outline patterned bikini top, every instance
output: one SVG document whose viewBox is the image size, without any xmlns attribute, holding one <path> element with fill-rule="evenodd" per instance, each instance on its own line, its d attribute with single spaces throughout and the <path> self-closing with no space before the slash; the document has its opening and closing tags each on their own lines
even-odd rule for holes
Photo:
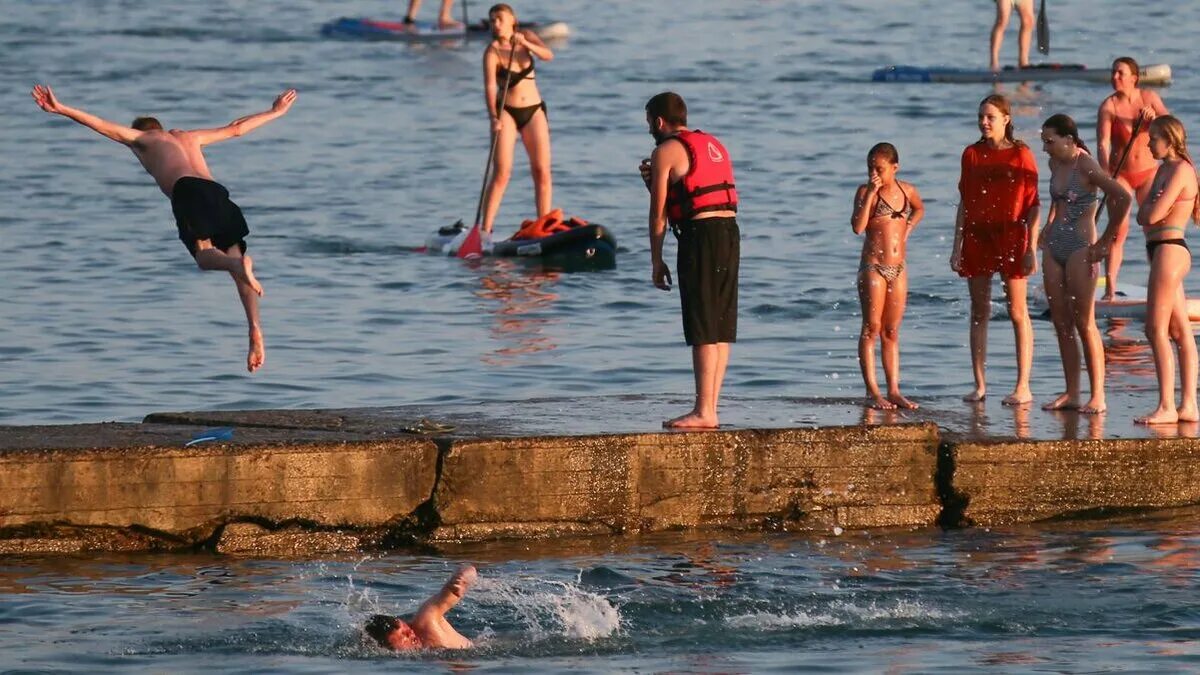
<svg viewBox="0 0 1200 675">
<path fill-rule="evenodd" d="M 904 201 L 901 209 L 897 210 L 890 205 L 883 196 L 881 192 L 877 193 L 877 199 L 875 207 L 872 213 L 872 218 L 884 216 L 889 216 L 894 219 L 902 218 L 906 220 L 910 219 L 913 213 L 913 209 L 903 188 L 900 188 Z"/>
</svg>

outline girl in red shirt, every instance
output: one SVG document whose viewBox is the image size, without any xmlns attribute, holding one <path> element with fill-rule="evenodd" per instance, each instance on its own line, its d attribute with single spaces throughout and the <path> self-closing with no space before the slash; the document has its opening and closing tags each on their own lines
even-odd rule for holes
<svg viewBox="0 0 1200 675">
<path fill-rule="evenodd" d="M 982 137 L 963 151 L 959 187 L 961 197 L 957 213 L 951 268 L 968 281 L 971 304 L 970 344 L 975 388 L 962 398 L 972 402 L 982 401 L 986 393 L 985 367 L 992 275 L 999 273 L 1004 284 L 1009 315 L 1014 327 L 1017 355 L 1018 376 L 1014 391 L 1002 401 L 1008 405 L 1021 405 L 1033 400 L 1029 384 L 1033 349 L 1032 326 L 1027 305 L 1027 277 L 1036 271 L 1037 230 L 1040 218 L 1037 167 L 1033 154 L 1027 145 L 1014 138 L 1009 101 L 999 94 L 984 98 L 978 108 L 978 124 Z"/>
</svg>

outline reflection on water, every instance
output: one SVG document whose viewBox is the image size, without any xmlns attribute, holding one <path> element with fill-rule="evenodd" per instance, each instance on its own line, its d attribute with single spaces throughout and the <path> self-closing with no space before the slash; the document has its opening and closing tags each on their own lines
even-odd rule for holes
<svg viewBox="0 0 1200 675">
<path fill-rule="evenodd" d="M 493 318 L 489 333 L 490 338 L 501 346 L 481 353 L 480 360 L 490 366 L 514 366 L 521 356 L 554 350 L 557 346 L 547 329 L 562 320 L 551 311 L 559 295 L 552 290 L 561 276 L 560 272 L 532 268 L 513 260 L 495 259 L 493 268 L 480 279 L 480 288 L 474 294 L 485 300 L 486 310 Z"/>
</svg>

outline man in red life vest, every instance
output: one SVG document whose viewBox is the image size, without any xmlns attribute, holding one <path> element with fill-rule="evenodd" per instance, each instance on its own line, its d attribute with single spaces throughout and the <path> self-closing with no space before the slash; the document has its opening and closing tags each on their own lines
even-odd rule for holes
<svg viewBox="0 0 1200 675">
<path fill-rule="evenodd" d="M 668 222 L 678 241 L 677 275 L 679 282 L 685 340 L 692 350 L 696 391 L 695 406 L 689 413 L 663 423 L 666 428 L 714 428 L 718 427 L 717 404 L 732 344 L 736 339 L 740 231 L 736 222 L 737 199 L 731 160 L 723 145 L 714 136 L 687 128 L 687 109 L 684 101 L 677 93 L 665 92 L 652 97 L 645 106 L 650 133 L 658 144 L 650 158 L 643 161 L 639 169 L 650 192 L 649 229 L 653 284 L 660 289 L 670 290 L 672 279 L 661 252 Z"/>
</svg>

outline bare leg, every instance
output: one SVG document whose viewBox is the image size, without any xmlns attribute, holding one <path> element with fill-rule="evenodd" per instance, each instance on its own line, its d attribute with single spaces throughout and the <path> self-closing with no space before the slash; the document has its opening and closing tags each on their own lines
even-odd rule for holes
<svg viewBox="0 0 1200 675">
<path fill-rule="evenodd" d="M 1083 354 L 1089 377 L 1090 399 L 1079 411 L 1085 414 L 1098 414 L 1106 411 L 1105 381 L 1105 365 L 1103 345 L 1095 320 L 1095 287 L 1097 275 L 1097 266 L 1088 262 L 1086 258 L 1086 249 L 1075 252 L 1068 261 L 1066 279 L 1073 324 L 1083 344 Z M 1074 365 L 1078 373 L 1078 356 Z"/>
<path fill-rule="evenodd" d="M 964 401 L 973 402 L 982 401 L 986 394 L 986 383 L 985 376 L 988 324 L 991 314 L 990 296 L 991 292 L 991 276 L 980 276 L 968 278 L 970 298 L 970 346 L 975 389 L 970 393 L 962 397 Z"/>
<path fill-rule="evenodd" d="M 882 320 L 881 351 L 888 391 L 887 400 L 898 407 L 908 409 L 915 409 L 919 406 L 902 395 L 899 386 L 900 381 L 899 366 L 900 355 L 899 350 L 899 331 L 905 310 L 907 297 L 908 274 L 905 268 L 894 281 L 887 285 L 887 291 L 884 303 Z"/>
<path fill-rule="evenodd" d="M 999 61 L 999 57 L 1003 41 L 1004 35 L 1011 13 L 1011 5 L 1010 0 L 996 0 L 996 18 L 991 32 L 990 43 L 991 58 L 990 65 L 990 69 L 994 72 L 1000 70 Z"/>
<path fill-rule="evenodd" d="M 485 196 L 481 229 L 485 232 L 491 232 L 500 205 L 511 176 L 516 135 L 515 121 L 509 113 L 500 111 L 501 128 L 495 141 L 496 145 L 492 174 Z"/>
<path fill-rule="evenodd" d="M 1178 410 L 1178 418 L 1180 422 L 1195 422 L 1200 420 L 1197 410 L 1197 349 L 1186 307 L 1186 298 L 1181 284 L 1178 289 L 1171 317 L 1170 335 L 1172 340 L 1178 345 L 1178 353 L 1180 376 L 1180 402 Z"/>
<path fill-rule="evenodd" d="M 1043 282 L 1050 308 L 1052 321 L 1058 343 L 1066 387 L 1065 391 L 1048 404 L 1041 406 L 1046 410 L 1075 409 L 1079 407 L 1080 391 L 1080 355 L 1075 336 L 1075 322 L 1073 318 L 1065 269 L 1048 253 L 1043 253 Z"/>
<path fill-rule="evenodd" d="M 263 296 L 263 288 L 253 274 L 251 259 L 247 256 L 243 257 L 237 247 L 231 247 L 230 251 L 236 251 L 237 255 L 228 252 L 224 252 L 212 246 L 210 240 L 199 240 L 197 244 L 197 249 L 195 260 L 200 268 L 207 271 L 227 271 L 238 281 L 246 284 L 259 296 Z"/>
<path fill-rule="evenodd" d="M 1033 400 L 1029 384 L 1031 373 L 1033 350 L 1032 324 L 1027 305 L 1027 279 L 1004 279 L 1004 284 L 1009 315 L 1013 324 L 1016 347 L 1017 366 L 1018 370 L 1017 382 L 1012 393 L 1002 401 L 1007 405 L 1023 405 Z"/>
<path fill-rule="evenodd" d="M 409 0 L 408 8 L 406 16 L 407 18 L 415 20 L 418 11 L 422 0 Z"/>
<path fill-rule="evenodd" d="M 1106 268 L 1105 293 L 1103 297 L 1105 301 L 1111 301 L 1115 298 L 1119 273 L 1123 260 L 1123 249 L 1129 230 L 1131 212 L 1118 223 L 1116 239 L 1105 264 Z M 1118 182 L 1129 192 L 1134 192 L 1124 178 L 1118 178 Z M 1113 212 L 1114 206 L 1112 202 L 1113 198 L 1109 198 L 1108 203 L 1109 214 Z"/>
<path fill-rule="evenodd" d="M 452 12 L 453 0 L 442 0 L 441 5 L 438 22 L 438 27 L 444 30 L 464 27 L 462 23 L 454 19 Z"/>
<path fill-rule="evenodd" d="M 875 342 L 881 331 L 881 325 L 887 291 L 887 283 L 880 275 L 868 269 L 863 269 L 858 273 L 858 286 L 862 316 L 862 324 L 858 344 L 858 354 L 862 376 L 866 388 L 867 404 L 878 409 L 895 409 L 895 404 L 884 398 L 878 386 L 875 370 Z"/>
<path fill-rule="evenodd" d="M 247 368 L 249 372 L 254 372 L 265 364 L 265 346 L 261 326 L 259 312 L 259 293 L 237 275 L 231 272 L 236 285 L 247 320 L 249 333 L 249 345 L 247 359 Z M 229 248 L 226 255 L 240 259 L 244 264 L 246 272 L 253 278 L 252 269 L 253 262 L 250 256 L 242 254 L 239 247 L 235 245 Z"/>
<path fill-rule="evenodd" d="M 1018 11 L 1020 20 L 1019 39 L 1019 58 L 1018 65 L 1021 67 L 1026 67 L 1030 65 L 1029 57 L 1032 38 L 1035 22 L 1035 16 L 1033 6 L 1033 0 L 1022 0 L 1018 7 Z"/>
<path fill-rule="evenodd" d="M 719 373 L 721 362 L 721 349 L 718 343 L 692 346 L 693 367 L 696 390 L 695 404 L 692 411 L 682 416 L 664 422 L 663 427 L 674 429 L 694 429 L 717 428 L 719 424 L 716 408 L 716 383 L 723 381 L 723 373 Z"/>
<path fill-rule="evenodd" d="M 1179 417 L 1174 398 L 1174 367 L 1170 336 L 1171 318 L 1183 278 L 1190 266 L 1190 255 L 1182 247 L 1167 245 L 1158 247 L 1151 262 L 1147 303 L 1146 332 L 1151 348 L 1159 384 L 1159 405 L 1150 415 L 1134 418 L 1137 424 L 1172 424 L 1177 422 Z"/>
<path fill-rule="evenodd" d="M 551 151 L 549 126 L 545 111 L 538 111 L 520 133 L 530 160 L 530 167 L 534 186 L 537 217 L 541 217 L 550 212 L 552 205 Z"/>
</svg>

